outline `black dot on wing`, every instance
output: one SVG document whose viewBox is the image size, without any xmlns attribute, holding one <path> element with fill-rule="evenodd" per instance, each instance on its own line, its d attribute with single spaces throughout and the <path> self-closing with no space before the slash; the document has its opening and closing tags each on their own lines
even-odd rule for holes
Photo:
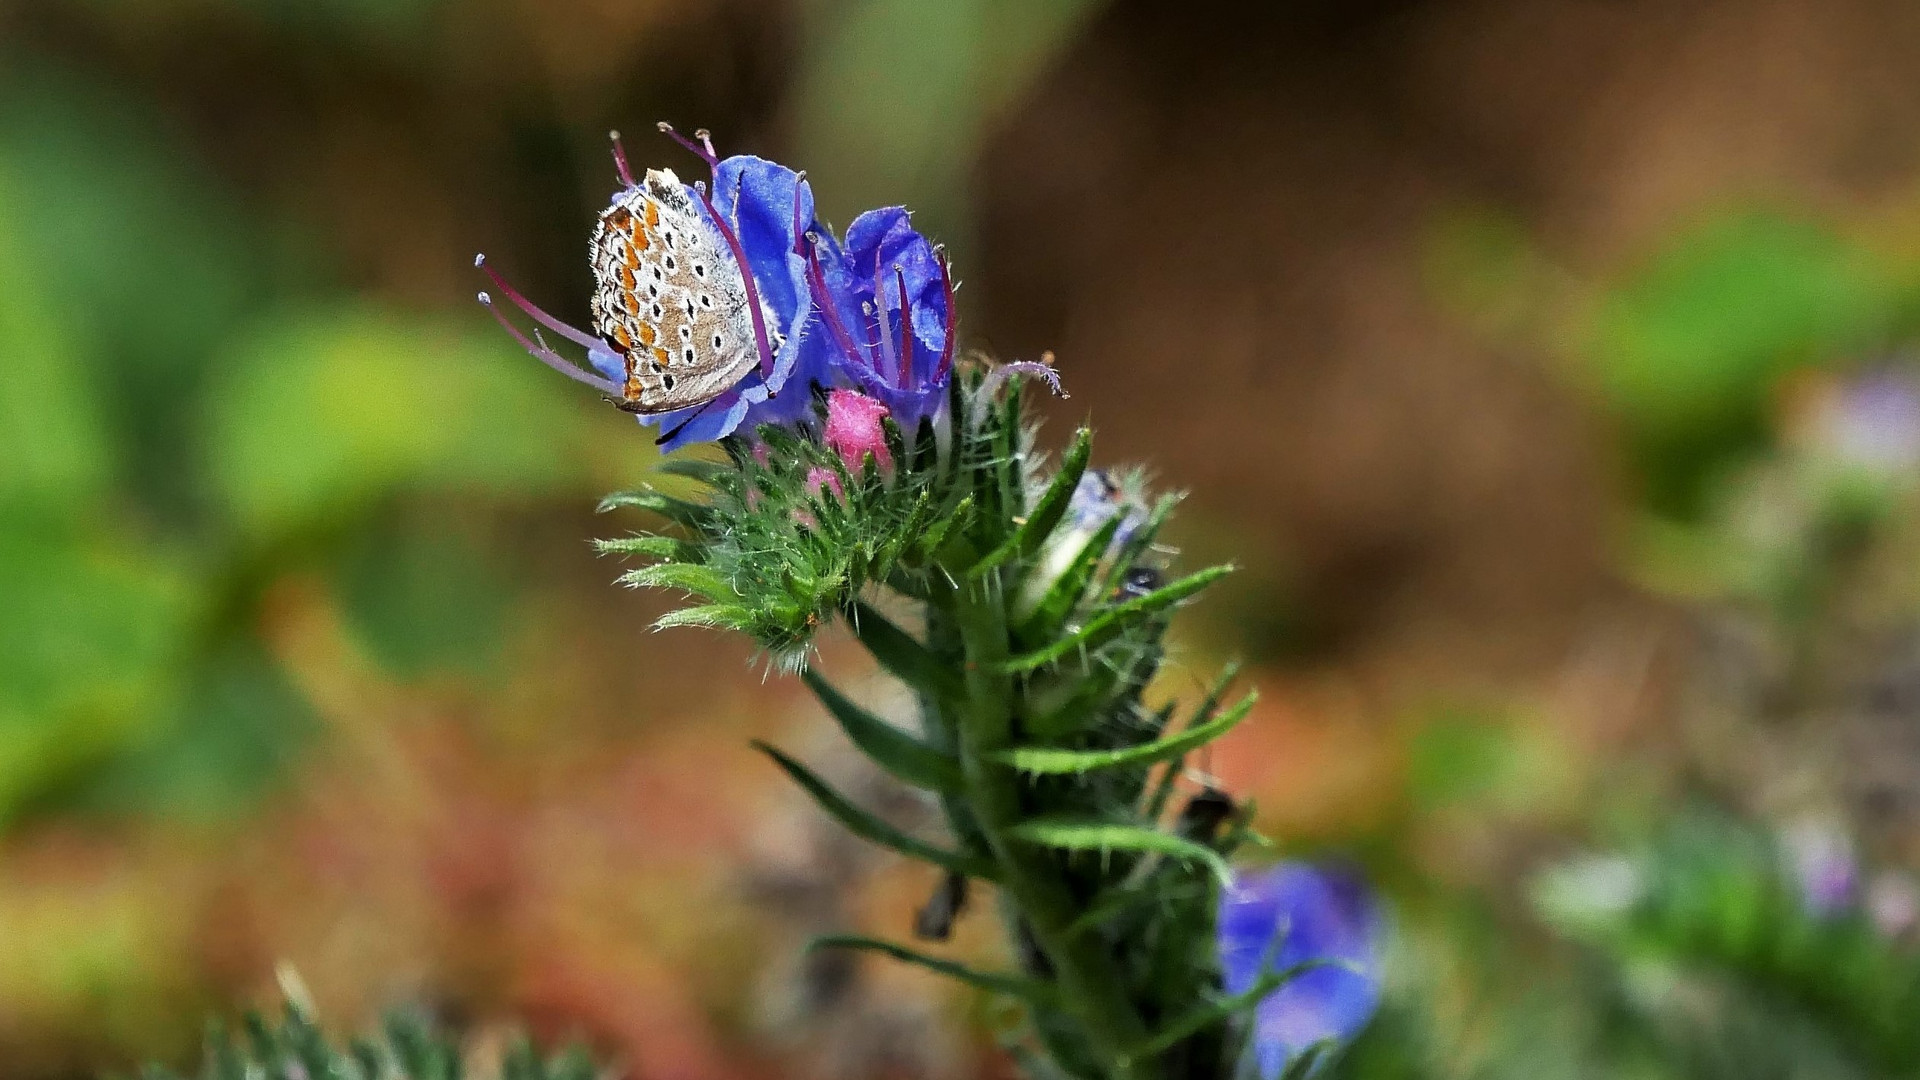
<svg viewBox="0 0 1920 1080">
<path fill-rule="evenodd" d="M 712 338 L 712 344 L 715 350 L 721 349 L 723 345 L 723 339 L 721 334 L 715 333 Z"/>
<path fill-rule="evenodd" d="M 713 306 L 713 301 L 711 295 L 703 292 L 699 297 L 699 307 L 710 310 Z"/>
<path fill-rule="evenodd" d="M 661 384 L 664 390 L 671 392 L 674 388 L 677 381 L 676 377 L 670 374 L 663 374 L 661 378 Z"/>
<path fill-rule="evenodd" d="M 683 357 L 686 363 L 691 364 L 695 362 L 696 357 L 695 350 L 690 346 L 683 350 Z"/>
<path fill-rule="evenodd" d="M 706 268 L 704 264 L 696 262 L 692 266 L 693 271 L 696 276 L 702 279 L 706 278 Z"/>
<path fill-rule="evenodd" d="M 682 324 L 679 328 L 679 332 L 683 341 L 690 341 L 692 336 L 692 330 L 690 326 L 686 324 Z"/>
</svg>

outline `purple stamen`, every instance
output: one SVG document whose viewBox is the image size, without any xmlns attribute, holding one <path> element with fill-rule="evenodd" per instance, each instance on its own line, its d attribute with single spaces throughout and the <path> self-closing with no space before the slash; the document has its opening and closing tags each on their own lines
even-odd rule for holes
<svg viewBox="0 0 1920 1080">
<path fill-rule="evenodd" d="M 476 255 L 475 266 L 483 270 L 497 288 L 517 307 L 541 324 L 581 346 L 590 349 L 603 347 L 605 343 L 600 339 L 564 323 L 533 304 L 515 289 L 485 261 L 485 255 Z"/>
<path fill-rule="evenodd" d="M 796 173 L 792 201 L 793 205 L 792 228 L 795 239 L 794 253 L 804 256 L 808 253 L 800 246 L 807 238 L 807 231 L 801 217 L 800 191 L 806 177 L 806 172 L 802 170 Z"/>
<path fill-rule="evenodd" d="M 774 358 L 767 333 L 755 277 L 736 232 L 718 212 L 706 187 L 696 183 L 694 190 L 725 241 L 741 273 L 755 338 L 763 384 L 773 376 Z M 710 134 L 705 128 L 696 130 L 697 143 L 678 134 L 669 123 L 659 122 L 659 130 L 706 162 L 716 183 L 719 159 L 711 144 Z M 737 221 L 739 188 L 737 183 L 735 208 Z M 769 397 L 777 396 L 769 386 Z"/>
<path fill-rule="evenodd" d="M 913 353 L 910 340 L 911 309 L 908 303 L 903 269 L 897 264 L 895 268 L 897 288 L 901 302 L 899 358 L 900 389 L 907 390 L 917 389 L 911 371 Z"/>
<path fill-rule="evenodd" d="M 486 292 L 480 292 L 477 298 L 486 307 L 496 320 L 528 353 L 562 374 L 609 395 L 620 393 L 620 387 L 608 380 L 589 374 L 566 360 L 543 343 L 537 345 L 507 319 Z"/>
<path fill-rule="evenodd" d="M 759 357 L 761 361 L 761 375 L 763 382 L 772 376 L 774 359 L 766 331 L 764 314 L 761 307 L 755 276 L 745 256 L 743 247 L 737 235 L 719 214 L 710 196 L 703 190 L 698 193 L 702 203 L 720 231 L 741 273 Z M 770 387 L 769 396 L 775 396 Z"/>
<path fill-rule="evenodd" d="M 612 145 L 613 155 L 619 178 L 628 189 L 637 185 L 625 151 L 620 133 L 612 130 L 609 134 Z"/>
<path fill-rule="evenodd" d="M 661 122 L 657 125 L 659 130 L 688 150 L 703 159 L 711 169 L 717 169 L 719 159 L 711 144 L 709 132 L 705 129 L 698 129 L 694 135 L 701 141 L 697 143 L 681 135 L 669 123 Z"/>
<path fill-rule="evenodd" d="M 950 263 L 943 247 L 936 247 L 935 252 L 941 271 L 945 302 L 942 351 L 933 378 L 935 384 L 945 381 L 949 373 L 955 348 L 955 324 L 954 285 L 950 269 Z"/>
<path fill-rule="evenodd" d="M 856 346 L 840 317 L 837 305 L 827 287 L 817 251 L 818 238 L 809 232 L 808 237 L 815 245 L 808 255 L 809 276 L 815 304 L 823 310 L 828 326 L 848 356 L 865 366 L 866 371 L 855 369 L 855 373 L 871 388 L 879 383 L 873 376 L 874 364 L 871 355 Z"/>
</svg>

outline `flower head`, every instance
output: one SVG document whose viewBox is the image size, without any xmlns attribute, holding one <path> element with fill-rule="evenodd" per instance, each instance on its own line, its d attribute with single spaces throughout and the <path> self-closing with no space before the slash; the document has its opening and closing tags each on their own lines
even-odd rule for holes
<svg viewBox="0 0 1920 1080">
<path fill-rule="evenodd" d="M 924 419 L 936 415 L 946 403 L 954 345 L 951 273 L 940 253 L 911 226 L 906 209 L 893 206 L 863 213 L 848 228 L 844 246 L 823 230 L 815 232 L 810 269 L 815 296 L 831 342 L 834 385 L 857 388 L 882 403 L 910 438 Z"/>
<path fill-rule="evenodd" d="M 1220 899 L 1216 938 L 1227 992 L 1246 993 L 1264 973 L 1319 959 L 1335 963 L 1302 972 L 1263 999 L 1256 1007 L 1252 1043 L 1262 1077 L 1276 1077 L 1291 1057 L 1322 1040 L 1346 1040 L 1359 1033 L 1379 1003 L 1378 955 L 1381 919 L 1369 889 L 1355 876 L 1302 863 L 1283 863 L 1267 870 L 1241 873 Z"/>
</svg>

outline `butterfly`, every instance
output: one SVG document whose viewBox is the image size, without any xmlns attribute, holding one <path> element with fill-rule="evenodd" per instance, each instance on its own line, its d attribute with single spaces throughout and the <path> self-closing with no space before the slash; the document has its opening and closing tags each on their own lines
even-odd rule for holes
<svg viewBox="0 0 1920 1080">
<path fill-rule="evenodd" d="M 760 362 L 747 282 L 726 238 L 701 209 L 671 170 L 649 170 L 640 183 L 627 187 L 601 215 L 589 245 L 595 288 L 591 303 L 593 331 L 624 360 L 624 375 L 615 404 L 625 411 L 643 414 L 667 413 L 708 403 L 741 380 Z"/>
</svg>

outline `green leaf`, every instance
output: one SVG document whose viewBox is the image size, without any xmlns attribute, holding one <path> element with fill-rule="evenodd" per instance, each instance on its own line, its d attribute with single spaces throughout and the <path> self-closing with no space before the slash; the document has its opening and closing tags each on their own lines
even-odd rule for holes
<svg viewBox="0 0 1920 1080">
<path fill-rule="evenodd" d="M 741 631 L 747 631 L 754 625 L 755 617 L 752 611 L 739 605 L 721 604 L 710 604 L 680 609 L 663 615 L 653 622 L 654 629 L 661 630 L 684 626 Z"/>
<path fill-rule="evenodd" d="M 1330 965 L 1328 960 L 1316 959 L 1296 964 L 1284 969 L 1263 973 L 1247 991 L 1198 1006 L 1170 1022 L 1132 1055 L 1136 1059 L 1150 1059 L 1172 1048 L 1182 1041 L 1208 1028 L 1255 1006 L 1267 996 L 1306 971 Z"/>
<path fill-rule="evenodd" d="M 845 697 L 812 669 L 801 673 L 802 680 L 833 716 L 856 746 L 891 774 L 909 785 L 936 792 L 956 792 L 962 787 L 960 764 L 950 756 L 867 711 Z"/>
<path fill-rule="evenodd" d="M 1052 988 L 1045 983 L 1019 976 L 981 972 L 958 963 L 935 957 L 896 943 L 863 935 L 838 934 L 815 937 L 806 947 L 808 952 L 831 948 L 839 948 L 875 952 L 943 974 L 979 989 L 1042 1004 L 1051 1003 L 1054 996 Z"/>
<path fill-rule="evenodd" d="M 729 580 L 711 567 L 695 563 L 663 562 L 631 570 L 619 577 L 620 583 L 631 587 L 676 588 L 718 601 L 737 598 L 738 594 Z"/>
<path fill-rule="evenodd" d="M 1115 513 L 1087 537 L 1065 567 L 1038 597 L 1021 597 L 1025 615 L 1015 631 L 1019 639 L 1026 642 L 1043 641 L 1059 633 L 1082 602 L 1093 576 L 1110 549 L 1114 537 L 1126 519 L 1124 513 Z"/>
<path fill-rule="evenodd" d="M 852 803 L 799 763 L 772 746 L 756 740 L 752 745 L 769 756 L 826 811 L 857 836 L 912 858 L 928 862 L 959 874 L 990 880 L 997 876 L 995 866 L 988 860 L 938 847 L 917 839 Z"/>
<path fill-rule="evenodd" d="M 976 582 L 1006 562 L 1023 564 L 1037 552 L 1062 520 L 1090 458 L 1092 437 L 1091 429 L 1081 427 L 1076 434 L 1074 441 L 1063 455 L 1059 469 L 1038 503 L 1012 536 L 967 571 Z"/>
<path fill-rule="evenodd" d="M 1122 634 L 1132 621 L 1164 611 L 1230 573 L 1233 567 L 1219 566 L 1197 572 L 1152 592 L 1103 611 L 1079 630 L 1044 647 L 1007 661 L 1007 670 L 1016 673 L 1030 671 L 1078 652 L 1090 653 Z"/>
<path fill-rule="evenodd" d="M 924 697 L 942 701 L 961 701 L 966 697 L 961 675 L 951 669 L 917 640 L 864 602 L 856 602 L 852 607 L 847 621 L 854 634 L 884 669 Z"/>
<path fill-rule="evenodd" d="M 652 512 L 678 524 L 691 528 L 700 528 L 712 515 L 711 508 L 703 504 L 674 497 L 649 489 L 613 493 L 604 497 L 597 506 L 597 512 L 604 513 L 623 508 L 633 508 Z"/>
<path fill-rule="evenodd" d="M 671 537 L 655 535 L 635 535 L 626 537 L 594 540 L 594 546 L 598 554 L 662 559 L 680 562 L 691 562 L 697 560 L 697 549 L 686 541 Z"/>
<path fill-rule="evenodd" d="M 1177 836 L 1138 826 L 1090 819 L 1058 818 L 1043 817 L 1022 822 L 1008 831 L 1015 837 L 1033 843 L 1064 850 L 1102 852 L 1117 850 L 1160 854 L 1175 858 L 1203 863 L 1211 869 L 1223 884 L 1231 881 L 1231 870 L 1223 858 L 1212 849 Z"/>
<path fill-rule="evenodd" d="M 1224 734 L 1246 717 L 1257 699 L 1257 693 L 1250 692 L 1240 703 L 1210 722 L 1174 735 L 1136 746 L 1110 750 L 1081 751 L 1035 747 L 1023 747 L 996 753 L 994 759 L 1028 773 L 1054 775 L 1084 773 L 1095 770 L 1115 767 L 1146 766 L 1176 758 Z"/>
<path fill-rule="evenodd" d="M 657 471 L 663 474 L 686 478 L 702 484 L 711 485 L 722 476 L 737 471 L 731 463 L 677 455 L 665 459 L 657 467 Z"/>
</svg>

